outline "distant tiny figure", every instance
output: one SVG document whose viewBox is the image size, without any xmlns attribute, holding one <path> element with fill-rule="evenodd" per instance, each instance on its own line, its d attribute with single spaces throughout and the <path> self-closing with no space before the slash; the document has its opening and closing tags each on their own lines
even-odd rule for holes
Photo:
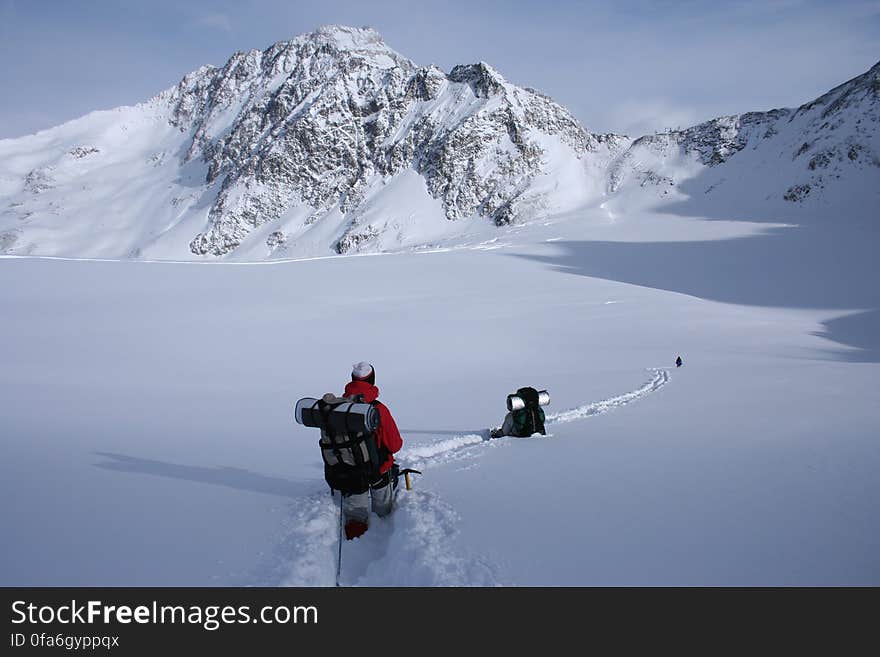
<svg viewBox="0 0 880 657">
<path fill-rule="evenodd" d="M 679 356 L 678 356 L 675 361 L 676 367 L 681 367 L 683 362 L 681 357 Z"/>
</svg>

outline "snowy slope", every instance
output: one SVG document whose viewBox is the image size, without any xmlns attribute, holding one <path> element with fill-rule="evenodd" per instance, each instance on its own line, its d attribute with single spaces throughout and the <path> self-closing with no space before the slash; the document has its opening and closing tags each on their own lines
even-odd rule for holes
<svg viewBox="0 0 880 657">
<path fill-rule="evenodd" d="M 737 208 L 751 216 L 791 217 L 797 222 L 816 215 L 843 214 L 827 221 L 876 220 L 880 206 L 880 62 L 864 74 L 795 109 L 783 109 L 722 117 L 682 130 L 640 137 L 610 165 L 608 178 L 609 192 L 629 192 L 639 204 L 666 205 L 672 203 L 687 204 L 705 214 L 712 214 L 711 208 Z"/>
<path fill-rule="evenodd" d="M 860 298 L 837 293 L 829 310 L 825 289 L 806 282 L 780 246 L 797 232 L 768 233 L 764 225 L 641 214 L 601 224 L 601 216 L 579 216 L 558 225 L 522 227 L 505 240 L 468 249 L 265 264 L 189 264 L 74 261 L 33 258 L 0 258 L 0 302 L 7 313 L 0 338 L 9 347 L 0 374 L 0 411 L 4 420 L 0 477 L 0 523 L 12 528 L 0 569 L 0 582 L 6 584 L 334 585 L 338 510 L 326 490 L 314 433 L 293 423 L 294 400 L 342 389 L 352 362 L 366 358 L 375 364 L 382 398 L 394 413 L 406 441 L 400 460 L 425 471 L 388 521 L 375 519 L 366 536 L 344 546 L 343 585 L 651 585 L 878 584 L 880 539 L 877 421 L 880 346 L 862 321 L 865 344 L 850 347 L 834 322 L 854 317 L 847 303 L 879 305 L 874 276 L 860 281 L 849 263 L 872 257 L 870 242 L 836 264 Z M 484 430 L 503 419 L 505 394 L 527 383 L 552 391 L 548 438 L 483 440 Z M 742 249 L 767 247 L 785 260 L 771 283 Z M 754 306 L 779 284 L 799 307 Z M 681 292 L 696 284 L 703 299 Z M 830 273 L 822 260 L 805 265 Z M 707 255 L 694 262 L 683 248 Z M 679 352 L 685 367 L 671 366 Z"/>
<path fill-rule="evenodd" d="M 327 28 L 259 52 L 237 54 L 223 69 L 204 68 L 144 105 L 97 113 L 24 139 L 0 141 L 0 248 L 3 366 L 0 370 L 0 523 L 6 528 L 0 585 L 334 585 L 339 511 L 327 492 L 314 432 L 293 423 L 292 407 L 297 398 L 341 391 L 354 361 L 373 361 L 381 394 L 405 436 L 400 462 L 425 470 L 388 520 L 375 519 L 365 537 L 344 545 L 343 585 L 880 585 L 880 446 L 876 440 L 880 402 L 880 287 L 877 274 L 877 68 L 800 108 L 718 119 L 684 131 L 635 140 L 590 135 L 550 100 L 510 85 L 485 64 L 441 72 L 418 67 L 388 49 L 372 31 Z M 484 430 L 503 419 L 505 395 L 525 384 L 551 390 L 548 437 L 486 440 Z"/>
<path fill-rule="evenodd" d="M 231 254 L 249 260 L 398 249 L 460 236 L 475 229 L 489 235 L 493 227 L 570 210 L 603 193 L 601 174 L 610 159 L 627 141 L 619 137 L 587 133 L 565 109 L 537 92 L 512 85 L 486 63 L 456 67 L 447 74 L 434 67 L 419 67 L 390 49 L 373 30 L 330 26 L 262 50 L 236 53 L 222 68 L 204 67 L 141 106 L 98 113 L 28 138 L 0 141 L 0 249 L 8 253 L 120 258 L 193 259 Z"/>
</svg>

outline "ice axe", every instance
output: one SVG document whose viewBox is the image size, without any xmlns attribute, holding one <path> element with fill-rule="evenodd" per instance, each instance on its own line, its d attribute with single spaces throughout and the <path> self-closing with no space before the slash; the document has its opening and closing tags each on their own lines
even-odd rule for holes
<svg viewBox="0 0 880 657">
<path fill-rule="evenodd" d="M 411 490 L 411 485 L 410 474 L 417 474 L 421 476 L 422 472 L 414 469 L 406 468 L 407 469 L 400 470 L 399 474 L 403 474 L 405 481 L 406 490 Z"/>
</svg>

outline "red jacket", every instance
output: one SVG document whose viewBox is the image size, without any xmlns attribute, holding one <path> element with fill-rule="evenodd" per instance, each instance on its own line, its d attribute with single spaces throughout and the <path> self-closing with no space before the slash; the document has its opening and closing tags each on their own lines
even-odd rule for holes
<svg viewBox="0 0 880 657">
<path fill-rule="evenodd" d="M 403 442 L 395 422 L 388 408 L 380 402 L 375 403 L 380 415 L 380 425 L 377 431 L 377 447 L 384 448 L 389 452 L 389 456 L 379 469 L 381 474 L 389 470 L 394 462 L 393 454 L 401 449 Z M 377 400 L 380 389 L 366 381 L 358 380 L 346 384 L 344 396 L 363 395 L 364 402 L 371 403 Z"/>
</svg>

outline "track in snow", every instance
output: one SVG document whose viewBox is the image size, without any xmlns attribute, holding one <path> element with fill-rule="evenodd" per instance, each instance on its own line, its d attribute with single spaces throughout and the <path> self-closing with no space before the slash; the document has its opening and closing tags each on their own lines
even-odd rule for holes
<svg viewBox="0 0 880 657">
<path fill-rule="evenodd" d="M 605 413 L 625 405 L 656 391 L 665 385 L 669 380 L 669 372 L 665 369 L 655 368 L 650 370 L 653 374 L 652 379 L 641 387 L 636 390 L 608 399 L 590 403 L 576 408 L 547 415 L 545 424 L 550 425 L 570 422 Z"/>
<path fill-rule="evenodd" d="M 384 519 L 371 514 L 369 530 L 359 538 L 342 543 L 341 586 L 494 586 L 506 583 L 497 566 L 486 556 L 469 550 L 458 544 L 458 514 L 436 493 L 420 490 L 399 492 L 394 513 Z M 259 585 L 269 585 L 330 587 L 334 585 L 339 533 L 339 498 L 317 493 L 300 499 L 292 506 L 284 537 L 260 573 Z"/>
<path fill-rule="evenodd" d="M 364 536 L 343 545 L 342 586 L 491 586 L 507 584 L 500 568 L 484 555 L 471 553 L 456 544 L 458 514 L 435 493 L 421 490 L 399 491 L 395 513 L 387 518 L 371 517 L 369 530 Z M 335 565 L 338 534 L 338 501 L 318 493 L 297 500 L 279 551 L 283 556 L 273 563 L 265 583 L 299 586 L 332 586 L 335 579 Z M 510 441 L 490 439 L 487 430 L 479 433 L 465 433 L 400 450 L 399 460 L 414 468 L 471 459 L 483 450 L 509 445 Z M 547 415 L 547 426 L 577 421 L 614 410 L 657 391 L 669 381 L 669 371 L 653 367 L 651 380 L 631 392 Z"/>
<path fill-rule="evenodd" d="M 489 430 L 466 433 L 423 445 L 419 445 L 403 449 L 398 456 L 398 460 L 417 469 L 429 465 L 435 465 L 472 456 L 479 445 L 494 446 L 496 441 L 489 438 Z M 609 412 L 642 398 L 662 388 L 670 379 L 669 370 L 662 368 L 649 368 L 652 375 L 651 380 L 635 390 L 610 398 L 585 404 L 581 406 L 547 415 L 545 424 L 548 428 L 554 425 L 576 421 Z"/>
</svg>

